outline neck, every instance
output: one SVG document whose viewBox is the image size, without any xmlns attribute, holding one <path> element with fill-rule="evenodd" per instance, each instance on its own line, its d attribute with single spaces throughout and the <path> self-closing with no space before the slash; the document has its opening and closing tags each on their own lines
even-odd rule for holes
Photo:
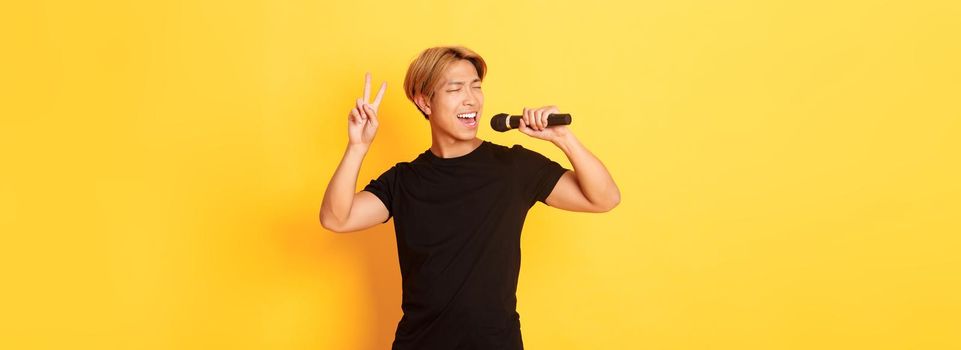
<svg viewBox="0 0 961 350">
<path fill-rule="evenodd" d="M 476 137 L 474 139 L 465 141 L 463 140 L 459 140 L 448 137 L 439 137 L 436 135 L 432 135 L 432 143 L 430 150 L 435 156 L 442 158 L 451 158 L 463 156 L 473 151 L 483 143 L 483 140 Z"/>
</svg>

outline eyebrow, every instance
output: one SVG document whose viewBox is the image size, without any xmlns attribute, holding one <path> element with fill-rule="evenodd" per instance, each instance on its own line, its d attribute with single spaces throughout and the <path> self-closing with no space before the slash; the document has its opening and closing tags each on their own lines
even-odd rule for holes
<svg viewBox="0 0 961 350">
<path fill-rule="evenodd" d="M 465 82 L 455 81 L 453 82 L 449 82 L 445 85 L 463 85 L 464 83 Z M 482 81 L 478 78 L 475 78 L 471 83 L 475 82 L 479 82 Z"/>
</svg>

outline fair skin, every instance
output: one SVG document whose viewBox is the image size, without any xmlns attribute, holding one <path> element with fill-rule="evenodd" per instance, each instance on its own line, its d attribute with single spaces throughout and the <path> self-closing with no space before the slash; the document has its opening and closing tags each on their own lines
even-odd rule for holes
<svg viewBox="0 0 961 350">
<path fill-rule="evenodd" d="M 382 85 L 373 102 L 369 102 L 371 75 L 367 72 L 362 100 L 358 98 L 348 117 L 348 143 L 345 153 L 326 190 L 320 212 L 320 221 L 324 228 L 334 232 L 350 232 L 362 230 L 384 222 L 389 214 L 385 206 L 375 195 L 366 191 L 354 192 L 361 163 L 374 139 L 379 123 L 377 113 L 386 88 L 386 81 Z M 534 138 L 551 142 L 565 153 L 574 169 L 564 173 L 545 201 L 549 206 L 564 210 L 582 212 L 606 212 L 617 206 L 620 200 L 619 190 L 610 174 L 601 162 L 581 144 L 568 127 L 563 125 L 547 127 L 547 116 L 552 113 L 560 113 L 556 105 L 524 110 L 519 131 Z M 430 151 L 439 157 L 448 158 L 462 156 L 477 148 L 483 141 L 477 137 L 477 129 L 480 125 L 483 103 L 483 95 L 476 69 L 467 60 L 459 60 L 448 68 L 429 102 L 424 95 L 416 95 L 414 103 L 429 116 L 432 140 Z M 477 111 L 476 126 L 466 125 L 456 114 Z"/>
<path fill-rule="evenodd" d="M 480 125 L 484 100 L 484 96 L 481 87 L 481 81 L 475 68 L 468 60 L 459 60 L 449 66 L 440 82 L 440 86 L 429 101 L 422 95 L 415 96 L 414 102 L 427 116 L 430 123 L 432 143 L 430 150 L 439 157 L 446 158 L 461 156 L 470 152 L 478 147 L 483 141 L 477 137 L 477 129 Z M 466 113 L 476 113 L 476 126 L 466 126 L 456 115 Z"/>
</svg>

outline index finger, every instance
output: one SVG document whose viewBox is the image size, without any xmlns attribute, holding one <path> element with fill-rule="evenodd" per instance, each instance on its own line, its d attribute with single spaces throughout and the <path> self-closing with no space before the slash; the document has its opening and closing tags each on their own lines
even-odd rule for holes
<svg viewBox="0 0 961 350">
<path fill-rule="evenodd" d="M 375 110 L 378 108 L 383 96 L 386 89 L 387 84 L 386 80 L 385 82 L 383 82 L 377 95 L 375 98 L 374 102 L 372 104 Z"/>
<path fill-rule="evenodd" d="M 368 71 L 365 75 L 365 81 L 363 98 L 363 102 L 366 103 L 369 101 L 370 93 L 370 89 L 371 75 Z"/>
</svg>

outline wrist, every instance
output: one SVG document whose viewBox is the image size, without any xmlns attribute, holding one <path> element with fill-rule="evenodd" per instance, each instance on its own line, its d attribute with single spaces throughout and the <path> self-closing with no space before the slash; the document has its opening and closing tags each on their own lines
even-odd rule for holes
<svg viewBox="0 0 961 350">
<path fill-rule="evenodd" d="M 370 146 L 369 144 L 353 144 L 349 143 L 346 151 L 349 153 L 356 153 L 365 154 L 369 150 Z"/>
<path fill-rule="evenodd" d="M 573 133 L 568 133 L 552 140 L 552 143 L 566 152 L 568 150 L 575 144 L 576 144 L 577 140 Z"/>
</svg>

